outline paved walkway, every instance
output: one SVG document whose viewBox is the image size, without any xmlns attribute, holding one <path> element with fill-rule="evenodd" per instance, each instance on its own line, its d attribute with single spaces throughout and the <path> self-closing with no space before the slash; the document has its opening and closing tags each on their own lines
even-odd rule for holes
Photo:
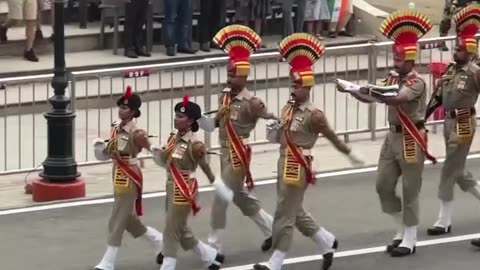
<svg viewBox="0 0 480 270">
<path fill-rule="evenodd" d="M 33 177 L 38 173 L 33 172 L 30 174 L 17 174 L 4 176 L 0 176 L 0 208 L 7 208 L 32 205 L 31 196 L 23 194 L 25 180 L 29 181 Z M 109 164 L 81 167 L 80 166 L 79 170 L 85 178 L 87 183 L 87 198 L 107 196 L 111 196 L 112 192 L 111 179 L 111 165 Z M 315 170 L 321 172 L 335 170 L 341 170 L 352 167 L 347 159 L 333 148 L 324 138 L 320 138 L 314 150 L 314 166 Z M 256 179 L 272 178 L 276 173 L 277 145 L 268 144 L 253 147 L 254 153 L 252 163 L 252 170 Z M 378 138 L 374 141 L 369 140 L 369 134 L 358 134 L 349 136 L 351 146 L 365 157 L 366 165 L 376 165 L 383 140 L 384 132 L 377 132 Z M 165 171 L 156 165 L 150 160 L 146 160 L 144 169 L 145 185 L 144 189 L 146 193 L 164 190 L 165 184 Z M 443 157 L 445 152 L 442 134 L 442 128 L 438 127 L 436 135 L 431 127 L 429 141 L 429 150 L 437 157 Z M 212 155 L 211 160 L 212 167 L 218 177 L 220 170 L 218 156 Z M 480 141 L 475 139 L 470 152 L 475 152 L 480 151 Z M 208 182 L 202 173 L 198 173 L 201 186 L 207 186 Z"/>
</svg>

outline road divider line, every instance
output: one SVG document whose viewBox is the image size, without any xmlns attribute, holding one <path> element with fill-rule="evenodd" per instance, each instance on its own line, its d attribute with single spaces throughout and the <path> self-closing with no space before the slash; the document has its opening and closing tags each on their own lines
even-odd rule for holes
<svg viewBox="0 0 480 270">
<path fill-rule="evenodd" d="M 450 237 L 428 240 L 421 241 L 417 242 L 417 247 L 431 246 L 449 243 L 471 240 L 471 239 L 480 238 L 480 233 L 475 233 L 477 234 L 472 234 Z M 385 251 L 386 245 L 380 246 L 360 249 L 344 251 L 337 252 L 334 256 L 336 258 L 348 257 L 369 254 L 377 253 Z M 283 264 L 284 265 L 296 264 L 322 260 L 322 255 L 309 255 L 311 256 L 306 256 L 291 258 L 286 259 Z M 253 269 L 253 264 L 244 265 L 224 268 L 221 270 L 249 270 Z"/>
<path fill-rule="evenodd" d="M 56 203 L 41 205 L 23 207 L 10 209 L 0 210 L 0 216 L 42 211 L 65 208 L 80 206 L 87 206 L 91 205 L 111 203 L 113 202 L 113 198 L 102 198 L 98 199 L 90 199 Z M 325 178 L 349 175 L 372 172 L 377 171 L 377 166 L 371 166 L 369 167 L 348 169 L 322 173 L 318 173 L 315 177 L 323 181 L 327 180 Z M 277 183 L 276 177 L 271 177 L 273 178 L 255 182 L 255 186 L 259 186 Z M 160 192 L 156 192 L 144 194 L 142 198 L 153 198 L 166 196 L 165 190 Z M 212 186 L 200 187 L 198 192 L 205 192 L 215 190 Z M 476 159 L 480 158 L 480 154 L 474 154 L 467 156 L 467 159 Z M 439 158 L 437 163 L 443 163 L 446 158 Z M 433 164 L 429 161 L 426 161 L 425 164 Z"/>
</svg>

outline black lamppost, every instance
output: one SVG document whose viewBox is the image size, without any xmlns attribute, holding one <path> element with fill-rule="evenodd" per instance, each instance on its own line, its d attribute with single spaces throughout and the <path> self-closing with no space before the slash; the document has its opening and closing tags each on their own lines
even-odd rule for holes
<svg viewBox="0 0 480 270">
<path fill-rule="evenodd" d="M 43 171 L 38 175 L 49 182 L 58 183 L 67 183 L 73 181 L 81 175 L 77 171 L 77 164 L 73 156 L 73 123 L 75 115 L 68 107 L 71 99 L 64 94 L 68 84 L 65 62 L 64 18 L 64 4 L 66 0 L 54 0 L 54 76 L 52 82 L 52 86 L 54 89 L 54 96 L 48 100 L 52 106 L 52 110 L 44 115 L 47 120 L 48 153 L 46 159 L 43 163 Z"/>
</svg>

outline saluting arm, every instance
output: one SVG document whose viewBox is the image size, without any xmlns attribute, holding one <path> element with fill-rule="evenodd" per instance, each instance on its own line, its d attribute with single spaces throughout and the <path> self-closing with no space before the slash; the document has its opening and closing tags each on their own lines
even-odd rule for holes
<svg viewBox="0 0 480 270">
<path fill-rule="evenodd" d="M 207 151 L 206 147 L 203 143 L 199 142 L 194 142 L 192 145 L 192 154 L 194 158 L 200 167 L 207 177 L 210 183 L 214 183 L 215 181 L 215 176 L 208 162 L 206 157 Z"/>
</svg>

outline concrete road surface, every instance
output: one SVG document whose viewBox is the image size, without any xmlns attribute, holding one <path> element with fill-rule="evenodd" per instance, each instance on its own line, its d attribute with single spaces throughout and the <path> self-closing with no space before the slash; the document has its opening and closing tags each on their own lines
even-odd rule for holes
<svg viewBox="0 0 480 270">
<path fill-rule="evenodd" d="M 428 165 L 425 171 L 423 188 L 421 196 L 421 220 L 417 253 L 409 258 L 392 258 L 383 253 L 384 245 L 389 242 L 394 232 L 394 224 L 388 216 L 381 213 L 375 190 L 375 172 L 367 170 L 342 173 L 323 178 L 307 190 L 304 206 L 323 226 L 335 233 L 341 244 L 332 270 L 370 269 L 374 270 L 397 269 L 424 269 L 429 270 L 478 269 L 480 251 L 469 245 L 468 239 L 480 236 L 479 202 L 472 197 L 457 190 L 453 220 L 453 233 L 447 236 L 457 238 L 435 238 L 426 236 L 425 229 L 435 221 L 438 209 L 438 202 L 436 195 L 440 166 Z M 22 209 L 0 211 L 0 269 L 12 270 L 35 269 L 42 270 L 82 270 L 94 266 L 104 253 L 106 234 L 106 225 L 111 209 L 111 203 L 87 202 L 73 207 L 53 209 L 55 205 L 29 211 Z M 223 269 L 236 270 L 248 270 L 252 263 L 268 260 L 268 255 L 260 252 L 260 244 L 264 238 L 251 221 L 241 215 L 240 211 L 231 205 L 225 246 L 226 262 Z M 158 269 L 148 244 L 125 235 L 117 266 L 117 270 L 148 270 Z M 296 232 L 293 245 L 284 269 L 306 270 L 319 269 L 321 264 L 314 244 Z M 194 232 L 200 239 L 205 239 L 209 231 L 209 216 L 213 195 L 211 191 L 200 192 L 201 212 L 190 220 Z M 145 223 L 162 230 L 164 222 L 164 197 L 154 197 L 145 200 Z M 271 181 L 257 186 L 254 195 L 260 198 L 266 210 L 272 214 L 275 204 L 275 188 Z M 193 253 L 180 251 L 177 269 L 204 269 Z M 474 175 L 480 175 L 480 160 L 468 160 L 468 166 Z"/>
</svg>

